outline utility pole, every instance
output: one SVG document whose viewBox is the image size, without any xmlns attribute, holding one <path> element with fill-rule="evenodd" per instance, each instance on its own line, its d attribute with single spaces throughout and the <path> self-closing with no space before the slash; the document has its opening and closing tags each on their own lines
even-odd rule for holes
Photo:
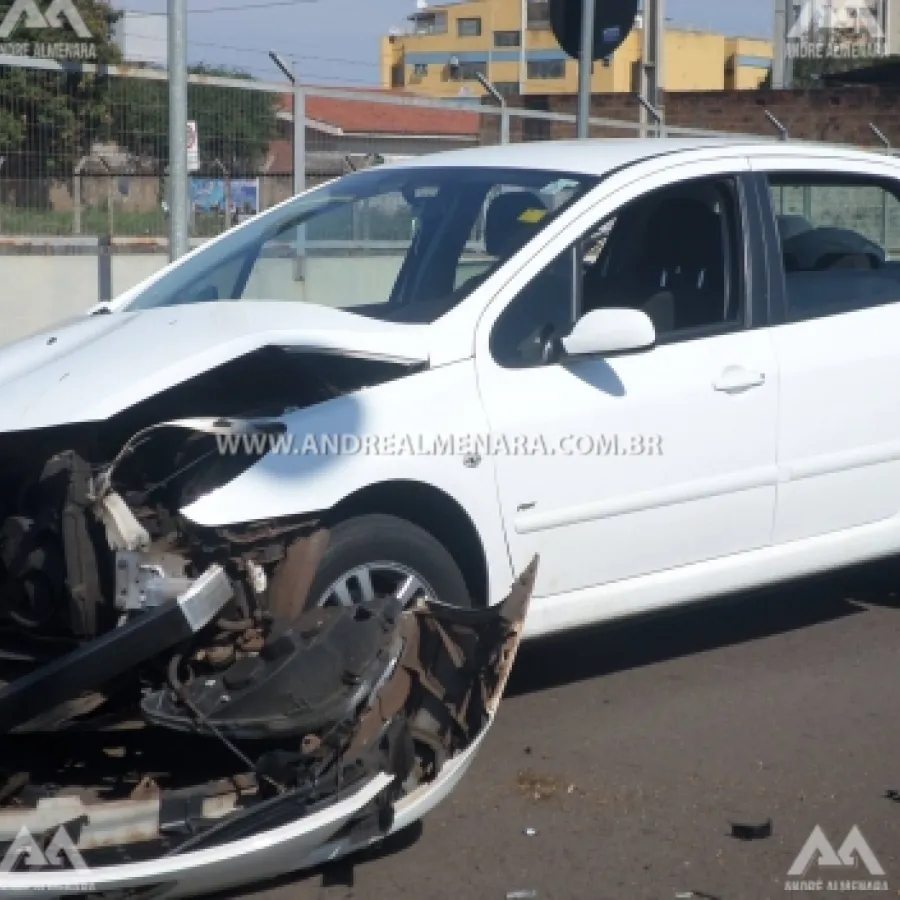
<svg viewBox="0 0 900 900">
<path fill-rule="evenodd" d="M 168 0 L 168 69 L 169 91 L 169 195 L 170 210 L 169 233 L 169 257 L 172 262 L 189 252 L 188 219 L 187 127 L 187 0 Z"/>
<path fill-rule="evenodd" d="M 577 125 L 577 135 L 579 139 L 585 139 L 589 137 L 589 125 L 593 67 L 594 34 L 595 28 L 596 0 L 582 0 L 582 17 L 581 50 L 579 62 L 579 87 Z"/>
<path fill-rule="evenodd" d="M 788 17 L 787 13 L 789 0 L 774 0 L 774 48 L 772 66 L 772 88 L 778 90 L 783 89 L 786 84 L 786 74 L 787 52 L 786 42 L 788 26 Z"/>
<path fill-rule="evenodd" d="M 640 113 L 641 137 L 648 137 L 649 117 L 653 117 L 659 130 L 657 135 L 661 137 L 664 117 L 661 107 L 664 57 L 665 21 L 664 0 L 643 0 L 642 39 L 642 55 L 640 71 L 639 97 L 641 105 Z"/>
</svg>

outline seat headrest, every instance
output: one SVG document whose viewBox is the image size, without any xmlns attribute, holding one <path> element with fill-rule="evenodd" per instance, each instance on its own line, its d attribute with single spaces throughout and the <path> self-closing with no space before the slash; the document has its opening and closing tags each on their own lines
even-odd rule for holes
<svg viewBox="0 0 900 900">
<path fill-rule="evenodd" d="M 546 206 L 536 193 L 529 191 L 517 191 L 498 195 L 491 203 L 486 214 L 485 227 L 485 243 L 488 254 L 502 258 L 508 258 L 520 249 L 536 232 L 543 217 L 547 212 Z"/>
<path fill-rule="evenodd" d="M 802 232 L 784 240 L 782 244 L 784 255 L 793 262 L 795 269 L 809 271 L 832 265 L 843 257 L 869 256 L 873 268 L 878 268 L 886 262 L 886 252 L 877 244 L 859 233 L 849 229 L 834 227 L 821 227 Z"/>
<path fill-rule="evenodd" d="M 646 251 L 652 263 L 661 266 L 706 264 L 722 258 L 722 232 L 719 218 L 706 203 L 692 198 L 671 198 L 659 204 L 648 221 L 646 235 Z"/>
<path fill-rule="evenodd" d="M 776 220 L 780 236 L 783 242 L 797 235 L 813 229 L 813 224 L 805 217 L 801 215 L 791 214 L 778 215 Z"/>
</svg>

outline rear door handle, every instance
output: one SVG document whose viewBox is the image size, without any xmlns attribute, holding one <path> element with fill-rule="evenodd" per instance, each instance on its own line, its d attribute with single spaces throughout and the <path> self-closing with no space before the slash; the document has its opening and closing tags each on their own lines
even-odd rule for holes
<svg viewBox="0 0 900 900">
<path fill-rule="evenodd" d="M 713 382 L 714 390 L 730 394 L 738 393 L 765 385 L 766 379 L 765 373 L 749 370 L 741 366 L 729 366 L 722 373 L 717 380 Z"/>
</svg>

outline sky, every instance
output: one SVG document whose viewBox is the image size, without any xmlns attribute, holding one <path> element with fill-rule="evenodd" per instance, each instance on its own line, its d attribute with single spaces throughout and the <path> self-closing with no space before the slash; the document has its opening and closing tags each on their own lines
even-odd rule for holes
<svg viewBox="0 0 900 900">
<path fill-rule="evenodd" d="M 393 26 L 402 26 L 407 16 L 415 10 L 416 0 L 188 0 L 188 38 L 190 63 L 204 62 L 242 68 L 259 78 L 276 81 L 283 80 L 268 58 L 268 50 L 275 50 L 294 60 L 302 81 L 327 85 L 372 85 L 380 82 L 379 38 Z M 688 25 L 737 35 L 770 36 L 772 28 L 772 0 L 742 4 L 733 0 L 668 0 L 665 14 L 673 25 Z M 167 0 L 112 0 L 115 7 L 165 15 Z"/>
</svg>

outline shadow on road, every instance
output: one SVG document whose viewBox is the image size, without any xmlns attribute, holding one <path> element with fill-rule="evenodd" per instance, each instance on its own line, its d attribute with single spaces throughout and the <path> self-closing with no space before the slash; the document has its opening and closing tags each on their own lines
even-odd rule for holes
<svg viewBox="0 0 900 900">
<path fill-rule="evenodd" d="M 900 563 L 880 563 L 783 585 L 776 588 L 729 597 L 526 643 L 521 649 L 505 695 L 512 696 L 541 691 L 727 646 L 740 644 L 864 613 L 867 605 L 900 608 Z"/>
<path fill-rule="evenodd" d="M 423 833 L 423 825 L 420 821 L 393 835 L 368 850 L 360 851 L 349 857 L 308 870 L 290 873 L 263 882 L 259 882 L 237 889 L 208 896 L 210 900 L 232 900 L 271 893 L 287 887 L 295 888 L 301 885 L 318 879 L 321 887 L 345 887 L 351 890 L 354 884 L 354 869 L 359 866 L 374 862 L 404 851 L 418 842 Z"/>
</svg>

